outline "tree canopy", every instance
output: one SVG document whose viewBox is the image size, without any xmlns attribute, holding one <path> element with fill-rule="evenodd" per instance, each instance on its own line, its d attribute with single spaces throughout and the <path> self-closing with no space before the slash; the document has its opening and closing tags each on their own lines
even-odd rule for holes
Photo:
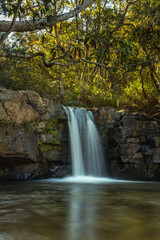
<svg viewBox="0 0 160 240">
<path fill-rule="evenodd" d="M 20 1 L 6 0 L 2 0 L 0 4 L 0 13 L 7 17 L 11 17 L 13 21 L 0 21 L 0 30 L 1 34 L 0 43 L 0 55 L 1 59 L 0 68 L 0 84 L 6 87 L 16 89 L 28 89 L 37 91 L 43 96 L 52 98 L 56 101 L 81 101 L 88 106 L 110 106 L 132 110 L 144 111 L 151 114 L 154 114 L 160 111 L 160 99 L 159 95 L 160 91 L 159 66 L 160 38 L 160 2 L 156 0 L 89 0 L 36 0 L 32 1 L 28 0 Z M 12 31 L 12 35 L 9 39 L 8 36 Z"/>
</svg>

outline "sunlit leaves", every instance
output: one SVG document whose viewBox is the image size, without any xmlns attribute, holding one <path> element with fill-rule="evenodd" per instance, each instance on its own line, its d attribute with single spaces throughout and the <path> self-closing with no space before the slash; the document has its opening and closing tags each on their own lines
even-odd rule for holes
<svg viewBox="0 0 160 240">
<path fill-rule="evenodd" d="M 132 108 L 139 105 L 142 109 L 143 100 L 146 111 L 149 111 L 149 103 L 153 102 L 157 104 L 158 95 L 152 78 L 150 74 L 150 70 L 147 64 L 135 66 L 136 64 L 145 62 L 148 58 L 153 61 L 160 61 L 160 23 L 159 25 L 160 13 L 159 4 L 157 0 L 144 1 L 146 0 L 137 1 L 129 7 L 123 23 L 122 18 L 127 5 L 127 0 L 113 0 L 107 1 L 97 0 L 97 2 L 76 17 L 67 21 L 57 24 L 57 31 L 59 41 L 57 45 L 54 28 L 48 28 L 44 31 L 32 33 L 21 34 L 17 34 L 14 39 L 5 46 L 5 50 L 30 53 L 38 51 L 46 52 L 47 61 L 58 61 L 57 50 L 59 48 L 61 62 L 66 64 L 76 62 L 76 64 L 68 67 L 62 67 L 62 73 L 64 84 L 65 100 L 79 100 L 84 102 L 89 106 L 107 105 L 120 107 L 127 106 Z M 59 73 L 57 65 L 48 70 L 43 69 L 43 74 L 40 70 L 40 77 L 39 84 L 35 70 L 35 66 L 42 68 L 42 64 L 41 59 L 37 59 L 28 67 L 27 63 L 23 62 L 21 68 L 29 83 L 28 87 L 37 91 L 44 95 L 46 93 L 54 98 L 54 90 L 57 97 L 59 90 Z M 48 0 L 29 0 L 23 2 L 20 14 L 21 20 L 24 17 L 35 20 L 45 18 L 49 21 L 56 16 L 54 1 Z M 57 9 L 57 13 L 63 13 L 76 7 L 76 1 L 62 0 L 56 1 Z M 15 9 L 15 1 L 3 1 L 0 3 L 3 8 L 3 12 L 12 16 Z M 16 78 L 20 85 L 24 89 L 25 83 L 16 74 L 15 69 L 12 67 L 14 78 L 14 86 L 19 87 Z M 90 63 L 83 62 L 82 58 L 94 63 L 99 63 L 105 66 L 119 66 L 125 68 L 116 68 L 106 69 Z M 154 75 L 158 79 L 160 72 L 160 66 L 153 63 Z M 147 97 L 147 101 L 144 96 L 144 90 Z M 30 81 L 32 77 L 36 81 Z M 46 79 L 43 84 L 42 78 Z M 20 67 L 15 67 L 19 71 Z M 81 1 L 77 0 L 78 5 Z"/>
</svg>

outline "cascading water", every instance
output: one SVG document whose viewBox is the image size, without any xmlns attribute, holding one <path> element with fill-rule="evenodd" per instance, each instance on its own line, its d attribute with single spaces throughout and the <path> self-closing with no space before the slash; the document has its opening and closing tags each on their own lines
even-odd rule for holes
<svg viewBox="0 0 160 240">
<path fill-rule="evenodd" d="M 64 107 L 64 109 L 68 119 L 69 130 L 70 134 L 71 150 L 72 164 L 73 172 L 73 176 L 87 176 L 102 177 L 106 176 L 106 168 L 104 158 L 104 153 L 101 145 L 100 138 L 98 132 L 94 123 L 94 118 L 91 112 L 84 109 L 67 107 Z"/>
</svg>

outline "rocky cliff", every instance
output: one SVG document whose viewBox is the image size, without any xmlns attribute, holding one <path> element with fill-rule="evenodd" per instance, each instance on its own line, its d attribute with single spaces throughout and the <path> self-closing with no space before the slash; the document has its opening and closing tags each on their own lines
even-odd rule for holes
<svg viewBox="0 0 160 240">
<path fill-rule="evenodd" d="M 41 98 L 37 93 L 29 91 L 13 91 L 0 88 L 0 179 L 5 180 L 9 179 L 14 180 L 26 180 L 49 177 L 62 177 L 71 174 L 71 163 L 69 147 L 67 120 L 62 107 L 49 100 Z M 95 121 L 102 136 L 102 140 L 106 153 L 106 164 L 112 176 L 119 179 L 144 180 L 160 180 L 160 121 L 144 114 L 136 113 L 130 113 L 126 111 L 117 111 L 111 108 L 96 108 L 91 110 L 95 116 Z"/>
<path fill-rule="evenodd" d="M 144 114 L 138 113 L 132 113 L 125 111 L 117 111 L 111 108 L 100 108 L 94 110 L 94 115 L 100 131 L 103 138 L 103 143 L 107 152 L 112 176 L 119 179 L 138 180 L 160 180 L 160 120 L 151 117 Z"/>
<path fill-rule="evenodd" d="M 62 108 L 61 107 L 46 99 L 42 99 L 37 93 L 29 91 L 19 91 L 17 92 L 0 88 L 0 179 L 30 180 L 29 179 L 48 177 L 52 176 L 59 177 L 63 176 L 71 172 L 70 160 L 68 151 L 69 147 L 67 128 L 67 121 Z"/>
</svg>

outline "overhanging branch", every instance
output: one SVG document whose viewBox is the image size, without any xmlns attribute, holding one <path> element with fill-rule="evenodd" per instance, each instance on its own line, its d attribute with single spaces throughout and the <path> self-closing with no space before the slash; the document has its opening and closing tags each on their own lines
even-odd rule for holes
<svg viewBox="0 0 160 240">
<path fill-rule="evenodd" d="M 160 61 L 147 61 L 138 63 L 132 64 L 121 66 L 107 66 L 96 62 L 90 61 L 82 58 L 78 61 L 76 61 L 66 60 L 73 63 L 81 63 L 79 62 L 83 61 L 90 64 L 96 65 L 100 67 L 102 67 L 106 69 L 122 69 L 135 67 L 140 66 L 148 66 L 150 64 L 154 64 L 158 63 L 156 64 L 160 63 Z"/>
<path fill-rule="evenodd" d="M 52 19 L 48 20 L 47 19 L 47 18 L 42 19 L 33 21 L 32 20 L 20 21 L 16 21 L 12 30 L 12 32 L 24 32 L 29 31 L 40 30 L 44 29 L 48 27 L 54 26 L 56 23 L 64 21 L 69 19 L 75 16 L 86 9 L 88 6 L 92 5 L 95 0 L 84 0 L 82 4 L 77 7 L 73 10 L 69 12 L 52 17 Z M 12 21 L 0 21 L 0 32 L 5 32 L 9 31 Z"/>
<path fill-rule="evenodd" d="M 146 67 L 144 66 L 149 66 L 149 64 L 156 64 L 160 63 L 160 61 L 154 61 L 148 60 L 148 61 L 131 64 L 122 66 L 108 66 L 95 62 L 91 61 L 81 58 L 78 60 L 73 60 L 63 59 L 67 62 L 68 62 L 67 64 L 63 63 L 55 62 L 47 62 L 46 55 L 46 54 L 42 52 L 38 52 L 31 55 L 29 54 L 25 54 L 7 53 L 0 53 L 0 58 L 5 57 L 11 58 L 15 58 L 28 59 L 28 60 L 39 56 L 43 58 L 43 62 L 44 66 L 48 68 L 53 66 L 56 65 L 67 66 L 67 67 L 71 65 L 77 64 L 83 61 L 89 64 L 95 65 L 106 69 L 122 69 L 135 67 L 140 66 Z"/>
<path fill-rule="evenodd" d="M 2 57 L 13 58 L 28 59 L 28 60 L 36 57 L 41 56 L 43 58 L 43 62 L 44 66 L 48 68 L 54 66 L 54 65 L 69 66 L 74 64 L 76 63 L 69 63 L 67 64 L 55 62 L 47 62 L 46 55 L 46 54 L 42 52 L 39 52 L 31 55 L 27 54 L 23 54 L 9 53 L 0 53 L 0 58 Z"/>
</svg>

